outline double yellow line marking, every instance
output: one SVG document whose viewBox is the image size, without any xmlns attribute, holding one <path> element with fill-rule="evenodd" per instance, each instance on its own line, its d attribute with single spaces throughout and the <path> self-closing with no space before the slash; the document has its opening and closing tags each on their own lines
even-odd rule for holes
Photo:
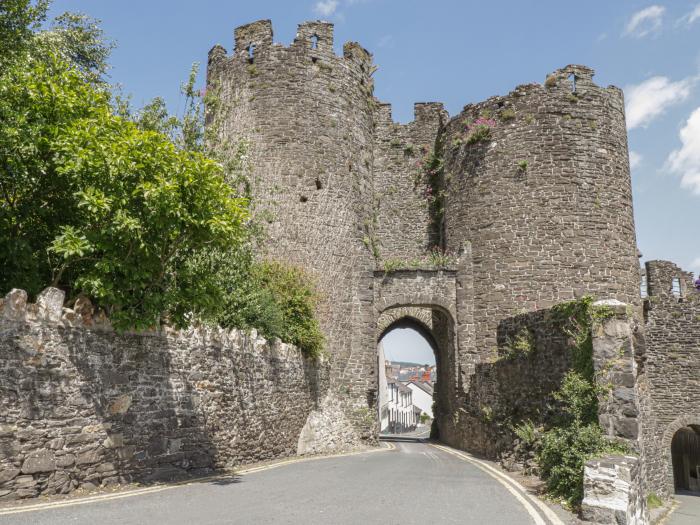
<svg viewBox="0 0 700 525">
<path fill-rule="evenodd" d="M 536 525 L 564 525 L 560 518 L 546 505 L 537 498 L 532 496 L 516 481 L 485 462 L 477 459 L 466 453 L 443 445 L 431 444 L 431 446 L 457 457 L 462 460 L 467 462 L 478 468 L 496 480 L 508 490 L 524 507 Z M 539 508 L 540 512 L 535 511 L 533 504 Z M 542 517 L 543 514 L 549 522 L 546 522 Z"/>
</svg>

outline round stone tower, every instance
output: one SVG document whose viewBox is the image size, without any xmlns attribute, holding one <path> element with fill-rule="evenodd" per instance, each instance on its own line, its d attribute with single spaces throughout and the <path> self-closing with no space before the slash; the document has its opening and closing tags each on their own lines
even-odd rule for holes
<svg viewBox="0 0 700 525">
<path fill-rule="evenodd" d="M 356 43 L 345 43 L 343 56 L 337 56 L 333 49 L 333 24 L 317 21 L 300 24 L 294 41 L 289 47 L 273 43 L 272 25 L 268 19 L 235 28 L 235 47 L 230 57 L 220 45 L 210 50 L 207 75 L 208 87 L 220 93 L 222 117 L 220 129 L 222 139 L 233 147 L 245 143 L 249 179 L 255 215 L 265 223 L 267 237 L 264 248 L 267 256 L 290 263 L 307 271 L 316 281 L 320 297 L 320 319 L 331 359 L 331 379 L 336 390 L 342 390 L 350 406 L 358 400 L 366 407 L 377 358 L 365 349 L 374 347 L 371 325 L 372 283 L 374 263 L 371 253 L 363 244 L 363 224 L 369 224 L 372 211 L 372 114 L 374 110 L 371 55 Z M 368 433 L 367 417 L 357 417 L 358 434 Z M 357 412 L 351 406 L 345 414 Z"/>
<path fill-rule="evenodd" d="M 633 305 L 639 303 L 638 268 L 623 98 L 622 91 L 614 87 L 602 88 L 592 83 L 593 70 L 582 66 L 569 66 L 551 74 L 543 84 L 521 85 L 508 95 L 465 107 L 462 113 L 447 124 L 444 144 L 446 181 L 445 242 L 448 250 L 457 251 L 470 241 L 473 259 L 475 340 L 477 353 L 486 358 L 495 346 L 498 321 L 511 315 L 546 307 L 587 294 L 602 297 L 614 297 Z"/>
</svg>

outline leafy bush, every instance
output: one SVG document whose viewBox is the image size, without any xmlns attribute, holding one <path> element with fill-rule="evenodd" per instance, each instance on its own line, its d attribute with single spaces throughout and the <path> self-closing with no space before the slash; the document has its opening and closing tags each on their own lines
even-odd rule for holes
<svg viewBox="0 0 700 525">
<path fill-rule="evenodd" d="M 649 509 L 654 509 L 663 506 L 663 500 L 654 493 L 651 493 L 647 495 L 647 504 Z"/>
<path fill-rule="evenodd" d="M 467 144 L 471 144 L 479 142 L 484 142 L 490 140 L 491 136 L 491 130 L 495 127 L 496 123 L 494 120 L 482 116 L 466 126 L 467 135 L 465 141 Z"/>
<path fill-rule="evenodd" d="M 527 446 L 535 446 L 539 444 L 539 431 L 533 422 L 528 419 L 513 427 L 513 430 L 517 437 Z"/>
<path fill-rule="evenodd" d="M 514 109 L 512 108 L 506 108 L 501 111 L 499 115 L 501 119 L 501 120 L 506 121 L 514 120 L 516 117 L 516 113 Z"/>
<path fill-rule="evenodd" d="M 189 263 L 195 273 L 205 273 L 213 276 L 214 286 L 207 293 L 213 303 L 205 310 L 196 312 L 196 316 L 207 322 L 230 328 L 255 328 L 266 338 L 277 338 L 297 346 L 309 357 L 318 358 L 323 350 L 324 338 L 315 314 L 317 297 L 312 281 L 309 276 L 299 269 L 273 261 L 255 262 L 251 244 L 247 243 L 225 251 L 208 251 Z"/>
<path fill-rule="evenodd" d="M 592 310 L 593 299 L 589 296 L 578 300 L 560 304 L 553 308 L 553 320 L 572 339 L 572 369 L 568 371 L 554 397 L 559 406 L 559 417 L 544 433 L 538 448 L 538 462 L 549 493 L 564 500 L 571 508 L 579 505 L 583 497 L 584 462 L 594 457 L 612 453 L 625 454 L 631 452 L 625 445 L 612 441 L 604 435 L 598 421 L 598 395 L 603 387 L 596 385 L 592 357 L 593 353 L 591 323 L 592 319 L 603 319 L 610 313 L 604 310 Z"/>
<path fill-rule="evenodd" d="M 612 442 L 604 436 L 600 427 L 597 423 L 585 423 L 576 421 L 570 425 L 552 428 L 543 435 L 538 456 L 538 462 L 543 476 L 546 481 L 549 494 L 561 498 L 572 507 L 578 506 L 583 498 L 583 473 L 585 460 L 611 453 L 618 453 L 623 454 L 628 452 L 626 448 Z"/>
</svg>

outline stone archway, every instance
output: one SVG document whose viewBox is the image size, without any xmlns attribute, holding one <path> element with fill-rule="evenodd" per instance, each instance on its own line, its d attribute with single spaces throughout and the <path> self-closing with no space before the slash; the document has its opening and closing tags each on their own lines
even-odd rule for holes
<svg viewBox="0 0 700 525">
<path fill-rule="evenodd" d="M 673 421 L 667 428 L 663 436 L 661 445 L 667 466 L 667 486 L 671 495 L 676 489 L 700 491 L 700 472 L 696 469 L 700 462 L 700 414 L 682 416 Z"/>
<path fill-rule="evenodd" d="M 379 314 L 376 325 L 376 340 L 377 346 L 386 334 L 396 328 L 412 328 L 422 335 L 432 348 L 435 355 L 437 374 L 437 379 L 434 385 L 434 425 L 433 436 L 437 437 L 442 426 L 444 418 L 451 413 L 456 391 L 455 326 L 451 313 L 441 306 L 424 304 L 417 305 L 391 305 Z M 377 377 L 381 380 L 382 374 L 378 372 Z M 381 414 L 381 406 L 379 406 L 379 414 Z M 383 366 L 382 362 L 377 365 Z"/>
</svg>

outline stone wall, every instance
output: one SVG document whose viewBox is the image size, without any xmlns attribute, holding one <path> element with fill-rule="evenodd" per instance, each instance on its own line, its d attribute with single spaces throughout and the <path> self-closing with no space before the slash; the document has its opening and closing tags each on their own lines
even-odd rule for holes
<svg viewBox="0 0 700 525">
<path fill-rule="evenodd" d="M 538 310 L 585 295 L 616 298 L 629 304 L 639 305 L 637 255 L 622 91 L 617 88 L 597 86 L 592 79 L 594 70 L 581 66 L 568 66 L 548 76 L 545 83 L 519 86 L 509 94 L 467 106 L 447 124 L 444 139 L 447 188 L 445 218 L 447 250 L 457 250 L 466 241 L 470 241 L 473 254 L 475 343 L 480 355 L 489 357 L 496 345 L 497 327 L 501 320 L 524 311 Z M 465 127 L 479 117 L 491 119 L 494 123 L 489 140 L 468 143 Z"/>
<path fill-rule="evenodd" d="M 319 317 L 331 358 L 331 375 L 335 390 L 353 393 L 340 397 L 349 417 L 354 417 L 357 435 L 369 441 L 377 439 L 366 418 L 353 416 L 367 407 L 367 397 L 375 382 L 376 357 L 372 313 L 372 284 L 375 261 L 366 239 L 374 239 L 372 166 L 373 162 L 373 115 L 372 56 L 356 43 L 345 43 L 342 57 L 334 53 L 333 24 L 317 21 L 299 24 L 294 42 L 287 46 L 274 43 L 272 25 L 268 19 L 236 28 L 234 47 L 229 55 L 221 45 L 210 50 L 207 76 L 209 89 L 219 91 L 221 98 L 221 139 L 233 147 L 242 141 L 247 149 L 248 180 L 254 204 L 254 214 L 266 228 L 267 241 L 263 247 L 266 256 L 301 266 L 315 279 L 320 294 Z"/>
<path fill-rule="evenodd" d="M 393 123 L 390 104 L 380 104 L 376 113 L 373 174 L 374 178 L 376 214 L 376 236 L 378 254 L 382 260 L 420 260 L 431 247 L 440 245 L 439 231 L 431 216 L 428 190 L 425 181 L 427 160 L 435 149 L 438 138 L 447 119 L 447 114 L 440 103 L 417 103 L 414 110 L 415 120 L 405 125 Z"/>
<path fill-rule="evenodd" d="M 584 467 L 584 496 L 581 512 L 583 521 L 599 524 L 635 525 L 648 525 L 649 519 L 645 497 L 640 485 L 641 471 L 639 458 L 631 456 L 609 456 L 603 458 L 588 460 Z"/>
<path fill-rule="evenodd" d="M 649 491 L 663 497 L 674 493 L 674 489 L 671 456 L 671 441 L 677 430 L 690 425 L 700 425 L 700 405 L 698 398 L 700 391 L 700 294 L 693 289 L 692 275 L 669 261 L 648 261 L 646 265 L 645 273 L 647 281 L 648 298 L 645 302 L 644 352 L 642 356 L 642 373 L 639 379 L 642 407 L 642 443 L 644 447 L 646 478 Z M 678 295 L 674 294 L 674 279 L 676 279 Z"/>
<path fill-rule="evenodd" d="M 458 409 L 449 415 L 450 419 L 440 425 L 441 439 L 454 446 L 471 450 L 490 457 L 496 457 L 512 449 L 514 437 L 511 426 L 528 419 L 539 425 L 545 423 L 554 415 L 552 394 L 559 389 L 564 375 L 571 366 L 571 338 L 555 323 L 552 311 L 547 309 L 503 319 L 498 326 L 497 346 L 492 351 L 498 356 L 491 361 L 476 364 Z"/>
<path fill-rule="evenodd" d="M 349 447 L 356 443 L 351 425 L 339 409 L 339 402 L 328 389 L 328 366 L 308 360 L 295 347 L 277 342 L 271 344 L 253 333 L 204 328 L 176 331 L 117 334 L 104 317 L 94 316 L 87 302 L 80 300 L 73 310 L 62 308 L 63 292 L 50 288 L 39 296 L 36 304 L 26 304 L 26 293 L 14 289 L 0 304 L 0 500 L 70 492 L 76 488 L 202 474 L 255 461 Z"/>
</svg>

